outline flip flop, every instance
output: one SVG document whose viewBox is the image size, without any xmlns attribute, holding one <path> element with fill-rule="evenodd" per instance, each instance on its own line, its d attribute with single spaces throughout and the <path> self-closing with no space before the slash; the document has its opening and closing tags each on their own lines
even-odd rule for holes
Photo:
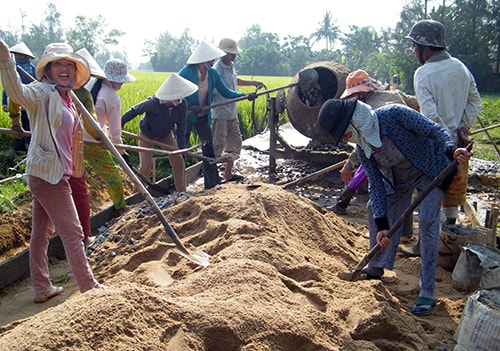
<svg viewBox="0 0 500 351">
<path fill-rule="evenodd" d="M 411 313 L 418 316 L 424 316 L 429 315 L 432 311 L 435 305 L 436 301 L 432 298 L 418 297 L 416 301 L 411 310 Z"/>
<path fill-rule="evenodd" d="M 46 294 L 40 297 L 34 298 L 34 302 L 37 303 L 41 303 L 45 302 L 51 298 L 52 298 L 62 293 L 64 290 L 62 286 L 56 287 L 52 286 L 51 290 Z"/>
</svg>

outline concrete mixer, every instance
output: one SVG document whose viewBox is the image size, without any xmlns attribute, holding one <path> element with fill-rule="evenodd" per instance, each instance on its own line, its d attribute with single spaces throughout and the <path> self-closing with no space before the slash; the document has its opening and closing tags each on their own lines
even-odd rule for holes
<svg viewBox="0 0 500 351">
<path fill-rule="evenodd" d="M 324 143 L 331 143 L 333 138 L 317 124 L 317 117 L 322 104 L 328 99 L 333 98 L 339 98 L 344 91 L 346 78 L 350 71 L 343 65 L 330 61 L 324 61 L 311 64 L 305 67 L 294 76 L 292 83 L 297 83 L 290 88 L 286 100 L 285 107 L 287 111 L 289 121 L 298 132 L 314 140 Z"/>
</svg>

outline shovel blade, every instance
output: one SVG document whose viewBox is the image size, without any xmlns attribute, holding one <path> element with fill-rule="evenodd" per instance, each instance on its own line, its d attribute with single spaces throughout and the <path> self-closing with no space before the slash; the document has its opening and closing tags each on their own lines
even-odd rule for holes
<svg viewBox="0 0 500 351">
<path fill-rule="evenodd" d="M 205 267 L 209 266 L 210 262 L 209 261 L 210 255 L 199 249 L 193 249 L 189 250 L 185 248 L 187 250 L 184 250 L 176 246 L 174 250 L 175 251 L 182 256 L 191 261 L 203 267 Z"/>
</svg>

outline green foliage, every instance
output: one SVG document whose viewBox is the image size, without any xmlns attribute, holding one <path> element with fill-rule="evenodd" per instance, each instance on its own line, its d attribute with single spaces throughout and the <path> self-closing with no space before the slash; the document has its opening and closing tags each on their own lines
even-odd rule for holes
<svg viewBox="0 0 500 351">
<path fill-rule="evenodd" d="M 282 39 L 275 33 L 263 32 L 259 24 L 252 25 L 241 38 L 234 38 L 242 50 L 237 59 L 237 68 L 240 75 L 291 76 L 310 63 L 328 60 L 343 64 L 351 70 L 362 68 L 382 82 L 397 73 L 401 80 L 400 89 L 413 95 L 413 72 L 420 66 L 411 49 L 410 40 L 406 37 L 414 23 L 420 19 L 431 18 L 442 22 L 446 29 L 446 40 L 451 54 L 464 62 L 475 76 L 478 87 L 483 92 L 500 91 L 500 77 L 498 73 L 500 65 L 500 53 L 499 48 L 500 28 L 499 22 L 500 2 L 484 0 L 455 0 L 449 1 L 405 0 L 399 22 L 393 23 L 377 32 L 371 27 L 350 26 L 346 32 L 340 32 L 334 12 L 328 11 L 322 14 L 315 32 L 296 36 L 285 35 Z M 61 15 L 53 4 L 49 4 L 42 22 L 22 29 L 22 34 L 0 29 L 0 33 L 9 46 L 23 40 L 39 58 L 48 43 L 66 39 L 77 49 L 83 46 L 87 47 L 101 65 L 112 55 L 126 60 L 126 53 L 111 50 L 108 46 L 121 47 L 120 41 L 124 33 L 116 29 L 108 30 L 104 19 L 99 15 L 93 19 L 78 16 L 73 27 L 63 31 L 61 24 Z M 191 37 L 187 27 L 178 39 L 166 31 L 144 43 L 143 53 L 150 61 L 140 67 L 160 72 L 178 72 L 199 41 Z M 320 49 L 313 50 L 313 44 Z M 324 39 L 325 45 L 320 45 Z"/>
<path fill-rule="evenodd" d="M 29 190 L 27 185 L 23 179 L 16 179 L 0 184 L 0 213 L 3 212 L 11 213 L 19 205 L 26 202 L 26 197 L 30 195 L 28 194 Z"/>
<path fill-rule="evenodd" d="M 492 141 L 496 145 L 500 145 L 500 127 L 481 132 L 472 136 L 475 141 L 474 149 L 475 151 L 475 157 L 498 161 L 500 157 L 493 146 Z M 500 123 L 500 94 L 482 94 L 482 107 L 479 118 L 471 129 L 472 131 L 481 129 L 484 127 L 493 126 Z"/>
<path fill-rule="evenodd" d="M 9 213 L 15 209 L 17 205 L 24 203 L 28 195 L 29 197 L 29 190 L 27 184 L 24 182 L 23 175 L 25 167 L 25 157 L 24 157 L 12 167 L 8 167 L 7 172 L 7 178 L 0 183 L 0 212 L 7 212 Z M 0 164 L 2 168 L 13 163 L 3 163 L 1 159 Z M 2 151 L 0 155 L 5 155 L 9 154 L 13 157 L 13 152 L 5 153 Z"/>
</svg>

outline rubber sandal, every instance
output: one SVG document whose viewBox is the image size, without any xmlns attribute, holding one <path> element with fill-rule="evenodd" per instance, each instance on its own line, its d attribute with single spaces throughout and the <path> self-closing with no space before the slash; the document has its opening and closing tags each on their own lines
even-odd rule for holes
<svg viewBox="0 0 500 351">
<path fill-rule="evenodd" d="M 92 245 L 96 239 L 96 237 L 94 236 L 89 236 L 85 237 L 83 241 L 84 243 L 84 245 L 86 249 Z"/>
<path fill-rule="evenodd" d="M 416 301 L 411 310 L 411 311 L 414 315 L 423 316 L 429 315 L 432 311 L 434 307 L 436 302 L 434 299 L 422 297 L 418 297 Z"/>
<path fill-rule="evenodd" d="M 60 294 L 64 291 L 63 287 L 59 286 L 60 287 L 55 287 L 53 286 L 50 291 L 46 294 L 40 297 L 34 299 L 34 302 L 37 303 L 41 303 L 45 302 L 50 299 Z"/>
<path fill-rule="evenodd" d="M 367 268 L 365 268 L 361 270 L 360 277 L 361 280 L 381 280 L 383 273 L 380 275 L 375 275 L 368 272 Z"/>
</svg>

